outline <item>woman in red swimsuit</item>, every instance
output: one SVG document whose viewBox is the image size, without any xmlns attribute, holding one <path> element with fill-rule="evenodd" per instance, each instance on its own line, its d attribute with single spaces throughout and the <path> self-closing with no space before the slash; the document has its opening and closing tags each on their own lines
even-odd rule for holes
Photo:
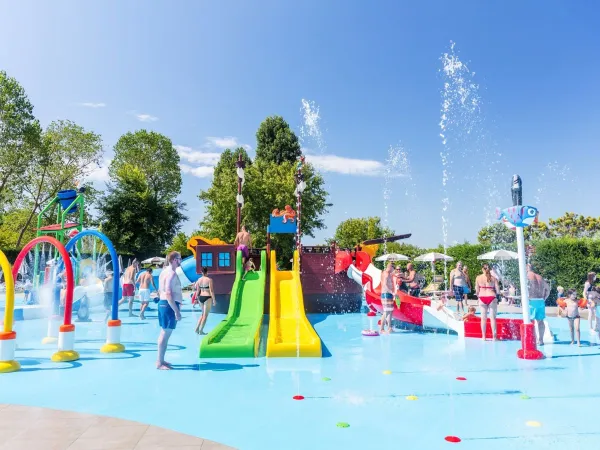
<svg viewBox="0 0 600 450">
<path fill-rule="evenodd" d="M 497 279 L 491 275 L 491 271 L 488 264 L 484 264 L 482 267 L 482 274 L 477 277 L 475 282 L 476 288 L 476 294 L 479 299 L 479 304 L 481 311 L 481 320 L 482 340 L 486 340 L 486 329 L 488 310 L 490 314 L 490 324 L 491 324 L 493 340 L 497 340 L 496 316 L 498 303 L 497 300 L 497 294 L 499 291 L 499 284 Z"/>
</svg>

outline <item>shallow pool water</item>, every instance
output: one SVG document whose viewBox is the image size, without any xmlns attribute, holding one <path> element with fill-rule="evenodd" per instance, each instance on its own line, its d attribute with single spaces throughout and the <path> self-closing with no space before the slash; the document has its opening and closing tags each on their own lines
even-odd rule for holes
<svg viewBox="0 0 600 450">
<path fill-rule="evenodd" d="M 390 336 L 362 337 L 360 332 L 370 324 L 365 314 L 309 315 L 323 341 L 326 357 L 315 359 L 198 359 L 199 337 L 192 332 L 199 313 L 184 308 L 183 318 L 173 335 L 167 355 L 175 370 L 158 372 L 154 367 L 158 329 L 155 310 L 147 313 L 148 321 L 124 317 L 122 340 L 128 349 L 121 355 L 104 355 L 98 351 L 107 336 L 101 313 L 94 313 L 92 322 L 76 324 L 76 347 L 82 358 L 74 363 L 51 363 L 50 358 L 56 347 L 41 345 L 47 325 L 43 319 L 18 322 L 19 346 L 16 356 L 23 366 L 21 372 L 0 375 L 0 403 L 24 404 L 93 413 L 139 421 L 198 436 L 243 449 L 359 449 L 409 446 L 416 449 L 437 449 L 455 445 L 467 449 L 531 449 L 596 447 L 600 439 L 600 422 L 596 419 L 600 397 L 600 384 L 595 381 L 600 371 L 600 346 L 590 344 L 586 321 L 582 322 L 584 346 L 580 348 L 560 342 L 542 347 L 548 358 L 542 361 L 521 361 L 515 356 L 520 342 L 483 342 L 441 333 L 398 332 Z M 567 320 L 549 319 L 560 339 L 566 339 Z M 207 329 L 214 327 L 224 316 L 211 314 Z M 458 445 L 444 441 L 447 436 L 457 436 L 462 440 Z M 304 400 L 293 400 L 296 395 L 304 396 Z"/>
</svg>

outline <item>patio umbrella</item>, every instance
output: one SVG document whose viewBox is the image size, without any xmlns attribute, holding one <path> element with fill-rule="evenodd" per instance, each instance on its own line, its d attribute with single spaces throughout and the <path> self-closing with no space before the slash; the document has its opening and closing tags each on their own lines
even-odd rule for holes
<svg viewBox="0 0 600 450">
<path fill-rule="evenodd" d="M 482 260 L 497 260 L 502 261 L 502 268 L 500 276 L 503 287 L 505 284 L 504 274 L 505 272 L 504 261 L 509 260 L 514 260 L 518 259 L 518 253 L 510 251 L 500 249 L 502 250 L 497 250 L 486 253 L 477 257 L 477 259 Z"/>
<path fill-rule="evenodd" d="M 147 258 L 149 259 L 147 259 L 142 261 L 141 264 L 149 264 L 153 265 L 158 264 L 165 264 L 163 263 L 167 260 L 165 258 L 156 256 L 158 257 Z"/>
<path fill-rule="evenodd" d="M 410 259 L 407 256 L 395 253 L 392 253 L 388 254 L 384 254 L 374 260 L 378 261 L 406 261 Z"/>
<path fill-rule="evenodd" d="M 430 252 L 419 256 L 415 258 L 415 261 L 426 262 L 431 262 L 431 269 L 434 276 L 435 276 L 435 264 L 434 266 L 435 261 L 453 261 L 453 258 L 449 256 L 442 253 L 434 252 Z M 446 282 L 444 279 L 444 283 Z"/>
<path fill-rule="evenodd" d="M 506 250 L 496 250 L 478 256 L 477 259 L 482 260 L 499 260 L 501 261 L 518 259 L 518 253 Z"/>
<path fill-rule="evenodd" d="M 428 262 L 432 262 L 432 263 L 439 260 L 451 261 L 454 259 L 453 258 L 449 256 L 442 253 L 432 252 L 431 252 L 419 256 L 415 258 L 415 261 Z"/>
</svg>

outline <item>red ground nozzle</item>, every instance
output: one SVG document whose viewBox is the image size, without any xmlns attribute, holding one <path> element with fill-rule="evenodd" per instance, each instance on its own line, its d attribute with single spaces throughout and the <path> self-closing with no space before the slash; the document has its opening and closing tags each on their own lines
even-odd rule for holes
<svg viewBox="0 0 600 450">
<path fill-rule="evenodd" d="M 367 314 L 368 317 L 372 317 L 376 316 L 376 313 L 372 311 L 369 311 Z"/>
<path fill-rule="evenodd" d="M 545 357 L 541 351 L 537 350 L 536 339 L 535 326 L 532 322 L 528 324 L 521 324 L 521 332 L 522 348 L 518 350 L 517 354 L 518 358 L 522 359 L 531 360 L 539 360 Z"/>
</svg>

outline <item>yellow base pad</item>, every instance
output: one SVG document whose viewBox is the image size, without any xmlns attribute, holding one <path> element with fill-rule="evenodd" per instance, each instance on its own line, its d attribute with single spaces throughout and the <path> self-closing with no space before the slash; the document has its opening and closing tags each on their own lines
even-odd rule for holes
<svg viewBox="0 0 600 450">
<path fill-rule="evenodd" d="M 11 361 L 0 361 L 0 373 L 6 373 L 15 372 L 19 370 L 20 370 L 21 366 L 20 365 L 17 361 L 13 360 Z"/>
<path fill-rule="evenodd" d="M 54 337 L 46 337 L 42 339 L 42 344 L 46 345 L 49 344 L 53 344 L 58 342 L 58 338 Z"/>
<path fill-rule="evenodd" d="M 80 357 L 79 353 L 73 350 L 68 350 L 70 351 L 59 351 L 53 354 L 51 358 L 52 361 L 57 362 L 66 362 L 75 361 L 79 359 Z"/>
<path fill-rule="evenodd" d="M 119 344 L 105 344 L 101 347 L 100 351 L 103 353 L 117 353 L 124 352 L 125 348 L 126 347 L 122 344 L 118 343 Z"/>
</svg>

